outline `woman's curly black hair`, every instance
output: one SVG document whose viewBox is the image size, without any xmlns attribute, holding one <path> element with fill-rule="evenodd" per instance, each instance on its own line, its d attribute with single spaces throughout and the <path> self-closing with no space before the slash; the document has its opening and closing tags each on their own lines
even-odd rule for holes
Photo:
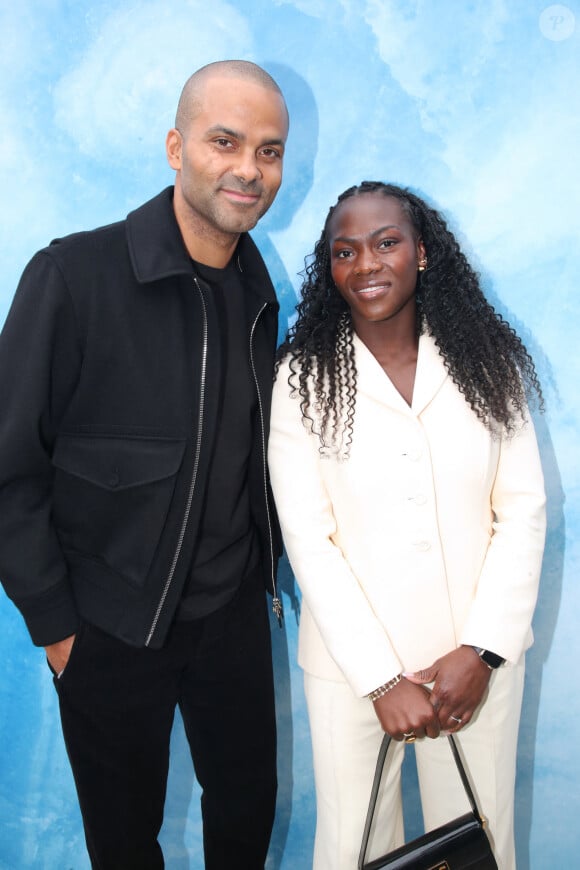
<svg viewBox="0 0 580 870">
<path fill-rule="evenodd" d="M 441 214 L 407 189 L 386 183 L 365 181 L 342 193 L 329 212 L 321 235 L 305 268 L 297 319 L 277 352 L 277 366 L 288 357 L 290 368 L 289 384 L 299 394 L 303 419 L 318 437 L 323 453 L 347 456 L 353 433 L 357 380 L 350 309 L 334 285 L 331 274 L 328 227 L 335 210 L 345 199 L 366 194 L 380 194 L 397 199 L 425 246 L 429 266 L 420 275 L 417 285 L 417 334 L 426 332 L 434 338 L 450 376 L 478 418 L 494 433 L 499 429 L 509 434 L 523 414 L 529 397 L 535 394 L 541 409 L 543 397 L 533 361 L 517 334 L 485 298 L 477 275 L 471 267 Z"/>
</svg>

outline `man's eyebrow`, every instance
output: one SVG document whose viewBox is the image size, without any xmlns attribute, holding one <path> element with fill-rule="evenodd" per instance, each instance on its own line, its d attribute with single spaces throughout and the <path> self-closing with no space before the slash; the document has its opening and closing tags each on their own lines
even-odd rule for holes
<svg viewBox="0 0 580 870">
<path fill-rule="evenodd" d="M 222 134 L 230 136 L 237 139 L 241 140 L 246 139 L 244 135 L 236 131 L 223 126 L 218 124 L 211 127 L 207 130 L 207 134 Z"/>
<path fill-rule="evenodd" d="M 214 135 L 219 134 L 232 137 L 240 141 L 246 141 L 246 135 L 240 132 L 223 126 L 218 124 L 211 127 L 207 130 L 207 135 Z M 262 147 L 266 145 L 273 145 L 284 148 L 285 146 L 285 141 L 279 137 L 274 139 L 268 139 L 262 143 Z"/>
</svg>

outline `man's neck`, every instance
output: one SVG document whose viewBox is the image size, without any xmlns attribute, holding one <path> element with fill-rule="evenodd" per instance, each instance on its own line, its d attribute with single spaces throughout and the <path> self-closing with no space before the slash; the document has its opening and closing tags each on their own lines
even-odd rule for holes
<svg viewBox="0 0 580 870">
<path fill-rule="evenodd" d="M 174 198 L 174 212 L 185 246 L 191 258 L 200 263 L 216 268 L 224 268 L 231 259 L 238 243 L 240 235 L 232 233 L 222 233 L 204 224 L 190 211 L 183 207 L 176 190 Z"/>
<path fill-rule="evenodd" d="M 190 233 L 186 233 L 182 227 L 180 228 L 184 242 L 190 257 L 197 262 L 211 267 L 221 269 L 225 268 L 230 261 L 236 248 L 239 236 L 231 237 L 228 245 L 217 244 L 211 239 Z"/>
</svg>

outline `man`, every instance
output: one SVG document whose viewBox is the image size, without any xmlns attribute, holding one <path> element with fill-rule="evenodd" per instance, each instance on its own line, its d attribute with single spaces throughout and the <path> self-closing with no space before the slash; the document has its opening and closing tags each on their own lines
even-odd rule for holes
<svg viewBox="0 0 580 870">
<path fill-rule="evenodd" d="M 175 185 L 113 225 L 62 239 L 36 254 L 24 272 L 0 341 L 0 573 L 7 592 L 23 615 L 35 644 L 44 646 L 58 692 L 63 732 L 77 788 L 92 867 L 112 870 L 148 870 L 165 866 L 157 838 L 162 822 L 174 707 L 180 707 L 202 796 L 206 868 L 258 868 L 264 866 L 273 820 L 276 785 L 272 668 L 264 583 L 273 596 L 275 611 L 280 615 L 274 579 L 280 538 L 272 506 L 265 459 L 278 305 L 265 265 L 247 233 L 271 205 L 280 186 L 289 115 L 279 87 L 263 69 L 246 61 L 223 61 L 199 69 L 185 84 L 166 144 L 168 163 L 176 171 Z"/>
</svg>

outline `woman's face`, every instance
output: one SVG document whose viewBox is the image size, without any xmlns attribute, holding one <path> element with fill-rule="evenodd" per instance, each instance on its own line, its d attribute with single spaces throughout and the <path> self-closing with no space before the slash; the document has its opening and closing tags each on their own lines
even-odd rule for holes
<svg viewBox="0 0 580 870">
<path fill-rule="evenodd" d="M 414 324 L 415 292 L 419 260 L 425 256 L 425 249 L 410 220 L 396 198 L 379 193 L 369 193 L 348 198 L 337 207 L 328 225 L 331 272 L 336 287 L 351 309 L 355 330 L 358 323 L 387 321 L 399 317 L 403 311 L 408 312 Z"/>
</svg>

